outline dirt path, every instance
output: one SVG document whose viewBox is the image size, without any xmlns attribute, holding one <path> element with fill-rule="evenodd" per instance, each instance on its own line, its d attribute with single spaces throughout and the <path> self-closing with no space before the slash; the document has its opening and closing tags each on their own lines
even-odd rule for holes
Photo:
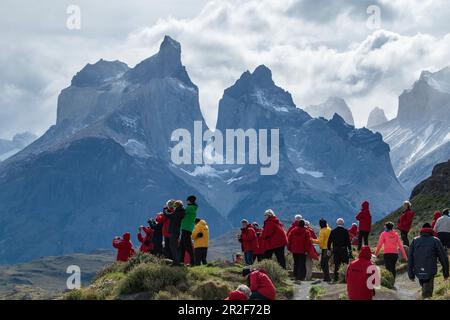
<svg viewBox="0 0 450 320">
<path fill-rule="evenodd" d="M 406 273 L 402 273 L 397 277 L 394 290 L 388 289 L 384 287 L 376 291 L 376 294 L 374 300 L 415 300 L 420 298 L 420 288 L 419 283 L 410 281 Z M 339 300 L 339 298 L 346 295 L 346 284 L 332 284 L 319 280 L 313 281 L 305 281 L 300 284 L 296 283 L 294 285 L 294 293 L 293 300 L 310 300 L 310 288 L 315 285 L 324 289 L 325 293 L 321 296 L 321 300 Z"/>
</svg>

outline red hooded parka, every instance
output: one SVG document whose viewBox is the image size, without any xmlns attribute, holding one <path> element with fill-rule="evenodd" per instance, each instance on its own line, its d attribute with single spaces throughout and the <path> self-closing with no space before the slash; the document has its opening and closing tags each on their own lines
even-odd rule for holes
<svg viewBox="0 0 450 320">
<path fill-rule="evenodd" d="M 409 232 L 411 228 L 415 214 L 411 209 L 406 209 L 402 214 L 399 219 L 397 227 L 400 231 L 407 232 Z"/>
<path fill-rule="evenodd" d="M 253 226 L 249 225 L 245 228 L 241 230 L 241 236 L 242 248 L 244 252 L 255 252 L 258 248 L 258 238 L 255 230 Z"/>
<path fill-rule="evenodd" d="M 128 261 L 129 258 L 134 255 L 134 251 L 133 246 L 130 240 L 130 233 L 126 232 L 121 239 L 114 239 L 112 244 L 114 248 L 118 249 L 117 256 L 117 261 L 124 261 L 122 262 Z"/>
<path fill-rule="evenodd" d="M 362 204 L 362 208 L 361 210 L 356 217 L 356 220 L 359 221 L 359 231 L 369 232 L 371 231 L 371 227 L 372 221 L 371 214 L 369 208 L 369 202 L 365 200 Z"/>
<path fill-rule="evenodd" d="M 152 241 L 152 239 L 154 231 L 152 228 L 148 227 L 144 227 L 143 230 L 145 234 L 144 238 L 141 233 L 138 233 L 137 236 L 139 242 L 141 243 L 140 252 L 146 253 L 151 251 L 154 247 L 154 245 Z"/>
<path fill-rule="evenodd" d="M 271 216 L 265 220 L 262 234 L 262 238 L 265 242 L 265 250 L 271 250 L 276 248 L 283 247 L 287 245 L 287 237 L 282 224 L 277 217 Z"/>
<path fill-rule="evenodd" d="M 347 269 L 346 275 L 347 289 L 349 300 L 372 300 L 375 293 L 373 289 L 368 288 L 368 279 L 373 273 L 369 273 L 368 268 L 374 264 L 371 261 L 371 251 L 369 246 L 363 246 L 360 251 L 359 256 L 355 261 L 351 262 Z"/>
<path fill-rule="evenodd" d="M 270 300 L 275 300 L 276 296 L 276 291 L 275 287 L 270 278 L 266 273 L 260 270 L 254 270 L 249 275 L 249 280 L 250 288 L 252 292 L 257 292 L 265 297 Z"/>
</svg>

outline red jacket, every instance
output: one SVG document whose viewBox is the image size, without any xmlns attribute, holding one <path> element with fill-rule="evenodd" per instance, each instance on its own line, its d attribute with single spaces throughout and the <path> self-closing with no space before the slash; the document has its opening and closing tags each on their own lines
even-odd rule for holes
<svg viewBox="0 0 450 320">
<path fill-rule="evenodd" d="M 277 217 L 273 216 L 266 219 L 261 237 L 265 242 L 265 250 L 271 250 L 276 248 L 283 247 L 287 245 L 287 237 L 282 224 Z"/>
<path fill-rule="evenodd" d="M 399 219 L 397 227 L 400 231 L 407 232 L 409 232 L 410 231 L 414 216 L 415 216 L 415 213 L 410 209 L 406 209 L 402 214 Z"/>
<path fill-rule="evenodd" d="M 358 228 L 356 224 L 352 224 L 352 227 L 348 229 L 349 234 L 352 246 L 353 245 L 358 245 Z"/>
<path fill-rule="evenodd" d="M 245 229 L 241 229 L 241 236 L 242 248 L 244 252 L 253 252 L 258 249 L 258 238 L 255 230 L 252 225 L 248 225 Z"/>
<path fill-rule="evenodd" d="M 365 200 L 362 204 L 362 208 L 358 215 L 356 216 L 356 220 L 359 221 L 359 231 L 371 232 L 371 227 L 372 221 L 371 214 L 369 208 L 369 202 Z"/>
<path fill-rule="evenodd" d="M 252 292 L 257 292 L 265 297 L 270 300 L 275 300 L 276 294 L 276 290 L 269 276 L 264 272 L 259 270 L 255 270 L 249 274 L 249 286 Z"/>
<path fill-rule="evenodd" d="M 128 261 L 129 258 L 134 255 L 134 251 L 133 246 L 130 240 L 130 233 L 126 232 L 128 233 L 123 234 L 123 238 L 119 239 L 114 239 L 112 244 L 114 248 L 118 249 L 117 256 L 117 261 Z"/>
<path fill-rule="evenodd" d="M 224 300 L 248 300 L 248 297 L 242 292 L 237 290 L 229 292 L 229 296 Z"/>
<path fill-rule="evenodd" d="M 260 227 L 259 229 L 255 229 L 256 234 L 258 239 L 258 248 L 252 253 L 255 255 L 264 255 L 266 251 L 265 244 L 264 238 L 263 240 L 262 237 L 262 230 Z"/>
<path fill-rule="evenodd" d="M 442 216 L 441 212 L 437 211 L 434 214 L 431 226 L 431 227 L 433 230 L 438 219 Z"/>
<path fill-rule="evenodd" d="M 349 264 L 346 274 L 347 290 L 348 296 L 350 300 L 372 300 L 374 294 L 374 289 L 369 289 L 367 285 L 368 278 L 374 273 L 368 273 L 368 267 L 374 265 L 371 261 L 371 254 L 370 247 L 366 246 L 362 246 L 358 259 L 357 259 Z"/>
<path fill-rule="evenodd" d="M 305 254 L 309 253 L 311 245 L 312 245 L 310 232 L 304 227 L 298 226 L 291 230 L 288 236 L 288 250 L 295 254 Z"/>
<path fill-rule="evenodd" d="M 143 237 L 141 233 L 138 233 L 137 236 L 139 242 L 141 243 L 140 252 L 147 253 L 145 252 L 149 252 L 154 249 L 154 245 L 152 241 L 154 230 L 149 227 L 144 227 L 143 230 L 145 234 L 145 237 Z"/>
<path fill-rule="evenodd" d="M 162 233 L 164 238 L 169 238 L 170 236 L 169 228 L 170 222 L 170 221 L 163 213 L 159 213 L 158 215 L 157 213 L 156 219 L 155 219 L 157 223 L 162 224 Z"/>
<path fill-rule="evenodd" d="M 313 228 L 309 227 L 306 227 L 307 229 L 310 233 L 311 238 L 313 239 L 317 239 L 317 236 Z"/>
<path fill-rule="evenodd" d="M 286 234 L 287 234 L 288 237 L 289 235 L 289 234 L 293 229 L 299 225 L 299 221 L 295 220 L 294 220 L 288 230 Z"/>
</svg>

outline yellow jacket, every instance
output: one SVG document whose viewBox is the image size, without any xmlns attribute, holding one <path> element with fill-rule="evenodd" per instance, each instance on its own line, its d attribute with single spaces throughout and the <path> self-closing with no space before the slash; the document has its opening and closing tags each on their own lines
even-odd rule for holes
<svg viewBox="0 0 450 320">
<path fill-rule="evenodd" d="M 194 248 L 208 248 L 209 240 L 209 229 L 207 225 L 205 220 L 200 220 L 195 226 L 193 231 L 192 234 L 192 238 L 194 242 Z M 202 237 L 198 237 L 199 233 L 202 233 L 203 235 Z"/>
<path fill-rule="evenodd" d="M 328 226 L 324 228 L 321 228 L 319 234 L 319 238 L 317 239 L 312 239 L 313 243 L 319 244 L 321 250 L 322 249 L 327 249 L 328 241 L 331 232 L 331 228 L 329 228 Z"/>
</svg>

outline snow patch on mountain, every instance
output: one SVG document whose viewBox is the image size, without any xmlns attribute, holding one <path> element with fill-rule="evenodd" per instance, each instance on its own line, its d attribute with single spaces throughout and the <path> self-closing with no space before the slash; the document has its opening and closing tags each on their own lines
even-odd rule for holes
<svg viewBox="0 0 450 320">
<path fill-rule="evenodd" d="M 304 175 L 304 174 L 309 175 L 315 178 L 321 178 L 325 175 L 322 172 L 318 171 L 312 171 L 305 169 L 301 167 L 300 167 L 296 169 L 297 172 Z"/>
</svg>

